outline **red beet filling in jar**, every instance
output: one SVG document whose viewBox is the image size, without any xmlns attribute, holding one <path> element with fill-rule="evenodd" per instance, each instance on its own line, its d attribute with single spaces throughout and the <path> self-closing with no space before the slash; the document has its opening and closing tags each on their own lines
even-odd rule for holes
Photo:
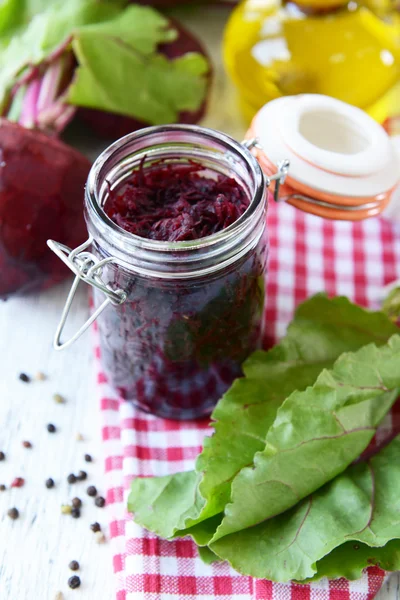
<svg viewBox="0 0 400 600">
<path fill-rule="evenodd" d="M 100 260 L 106 260 L 101 272 L 101 280 L 114 290 L 124 292 L 122 303 L 108 306 L 98 318 L 102 363 L 110 381 L 128 399 L 144 410 L 166 418 L 189 419 L 207 415 L 235 378 L 241 375 L 241 365 L 248 355 L 260 346 L 263 328 L 264 284 L 267 256 L 266 212 L 267 202 L 264 177 L 256 160 L 246 148 L 228 136 L 202 127 L 174 125 L 149 128 L 129 135 L 110 146 L 93 164 L 86 189 L 85 215 L 92 242 L 92 253 Z M 94 289 L 95 309 L 105 300 L 102 291 Z"/>
</svg>

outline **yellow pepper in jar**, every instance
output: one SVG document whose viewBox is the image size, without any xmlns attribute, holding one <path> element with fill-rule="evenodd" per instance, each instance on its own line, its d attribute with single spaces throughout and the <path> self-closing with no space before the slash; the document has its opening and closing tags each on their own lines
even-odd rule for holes
<svg viewBox="0 0 400 600">
<path fill-rule="evenodd" d="M 331 96 L 364 109 L 379 122 L 383 122 L 400 114 L 400 14 L 388 0 L 365 0 L 364 4 L 354 2 L 344 3 L 339 0 L 300 0 L 286 2 L 279 0 L 244 0 L 233 12 L 227 24 L 224 40 L 224 56 L 227 69 L 239 90 L 241 103 L 245 116 L 250 120 L 265 103 L 277 97 L 302 93 L 317 93 Z"/>
</svg>

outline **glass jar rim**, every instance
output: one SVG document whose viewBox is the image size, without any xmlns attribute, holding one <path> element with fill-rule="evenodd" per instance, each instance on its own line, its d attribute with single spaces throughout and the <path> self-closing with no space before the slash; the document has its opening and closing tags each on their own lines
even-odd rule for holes
<svg viewBox="0 0 400 600">
<path fill-rule="evenodd" d="M 204 249 L 213 245 L 223 243 L 241 230 L 263 202 L 265 191 L 265 177 L 258 161 L 248 148 L 230 136 L 219 131 L 204 127 L 193 125 L 174 124 L 148 127 L 131 133 L 117 140 L 107 147 L 97 158 L 93 164 L 88 176 L 85 192 L 86 201 L 98 225 L 107 226 L 107 232 L 119 238 L 128 246 L 135 247 L 150 251 L 174 252 Z M 134 142 L 139 142 L 147 138 L 150 144 L 152 136 L 163 134 L 175 134 L 177 139 L 172 142 L 179 142 L 179 136 L 183 134 L 193 134 L 203 139 L 204 142 L 217 142 L 226 147 L 226 151 L 235 153 L 249 168 L 254 182 L 254 192 L 247 209 L 236 221 L 226 228 L 216 233 L 195 240 L 171 242 L 167 241 L 151 240 L 128 232 L 111 220 L 103 209 L 99 200 L 99 184 L 105 167 L 112 158 L 119 152 L 123 152 L 124 148 L 128 150 L 127 155 L 132 154 L 129 148 Z"/>
</svg>

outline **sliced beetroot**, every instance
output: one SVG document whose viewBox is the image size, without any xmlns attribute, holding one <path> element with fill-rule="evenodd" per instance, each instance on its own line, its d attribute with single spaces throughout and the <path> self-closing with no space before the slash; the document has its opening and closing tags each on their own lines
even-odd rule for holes
<svg viewBox="0 0 400 600">
<path fill-rule="evenodd" d="M 177 39 L 169 43 L 158 45 L 158 51 L 163 54 L 168 58 L 172 60 L 190 52 L 199 53 L 206 57 L 210 65 L 210 69 L 208 77 L 208 87 L 204 102 L 197 111 L 191 112 L 185 111 L 180 113 L 177 122 L 185 124 L 194 124 L 200 121 L 206 112 L 208 96 L 211 84 L 212 74 L 212 70 L 211 63 L 206 51 L 201 43 L 197 38 L 174 19 L 170 19 L 171 27 L 178 31 L 178 35 Z M 140 129 L 150 124 L 130 117 L 124 116 L 93 109 L 83 108 L 78 108 L 78 115 L 99 135 L 108 138 L 117 139 L 133 131 Z"/>
<path fill-rule="evenodd" d="M 0 288 L 0 299 L 11 295 L 51 286 L 64 278 L 70 272 L 46 246 L 47 239 L 52 238 L 73 247 L 83 242 L 86 236 L 86 229 L 83 217 L 83 201 L 84 187 L 91 163 L 76 150 L 56 139 L 50 138 L 41 132 L 28 130 L 5 119 L 0 119 L 0 269 L 1 273 Z"/>
</svg>

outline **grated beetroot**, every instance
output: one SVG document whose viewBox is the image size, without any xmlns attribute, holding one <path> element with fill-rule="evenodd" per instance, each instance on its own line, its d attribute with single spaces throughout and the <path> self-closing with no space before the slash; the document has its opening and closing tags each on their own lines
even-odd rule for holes
<svg viewBox="0 0 400 600">
<path fill-rule="evenodd" d="M 241 365 L 248 356 L 260 346 L 263 327 L 264 283 L 267 253 L 267 241 L 265 235 L 259 245 L 238 262 L 223 270 L 212 278 L 205 276 L 194 280 L 168 281 L 134 276 L 120 268 L 116 270 L 106 264 L 102 276 L 129 294 L 125 304 L 111 307 L 98 317 L 102 364 L 111 384 L 117 388 L 125 399 L 131 400 L 142 409 L 165 418 L 180 419 L 191 419 L 207 415 L 236 378 L 242 375 Z M 94 302 L 96 309 L 105 299 L 97 288 L 94 292 Z"/>
<path fill-rule="evenodd" d="M 234 261 L 215 272 L 184 278 L 154 278 L 108 264 L 103 266 L 102 279 L 114 288 L 124 290 L 128 298 L 123 304 L 110 307 L 101 314 L 98 319 L 103 367 L 110 381 L 124 396 L 146 411 L 172 419 L 189 419 L 207 415 L 236 378 L 242 375 L 241 364 L 260 344 L 263 326 L 264 283 L 268 245 L 265 228 L 261 237 Z M 235 179 L 209 171 L 197 163 L 169 163 L 158 161 L 145 169 L 142 163 L 129 179 L 110 193 L 104 207 L 106 214 L 124 230 L 142 237 L 160 241 L 196 240 L 220 231 L 235 222 L 247 209 L 250 202 L 245 190 Z M 96 289 L 93 294 L 96 309 L 104 300 L 104 296 Z M 94 249 L 100 259 L 106 257 L 95 244 Z"/>
<path fill-rule="evenodd" d="M 244 190 L 235 179 L 216 173 L 211 177 L 205 174 L 204 167 L 196 163 L 185 164 L 160 162 L 148 169 L 143 169 L 143 161 L 140 168 L 118 189 L 111 192 L 104 206 L 105 213 L 119 226 L 130 233 L 149 239 L 172 242 L 199 239 L 213 234 L 226 228 L 235 222 L 245 212 L 250 202 Z"/>
</svg>

